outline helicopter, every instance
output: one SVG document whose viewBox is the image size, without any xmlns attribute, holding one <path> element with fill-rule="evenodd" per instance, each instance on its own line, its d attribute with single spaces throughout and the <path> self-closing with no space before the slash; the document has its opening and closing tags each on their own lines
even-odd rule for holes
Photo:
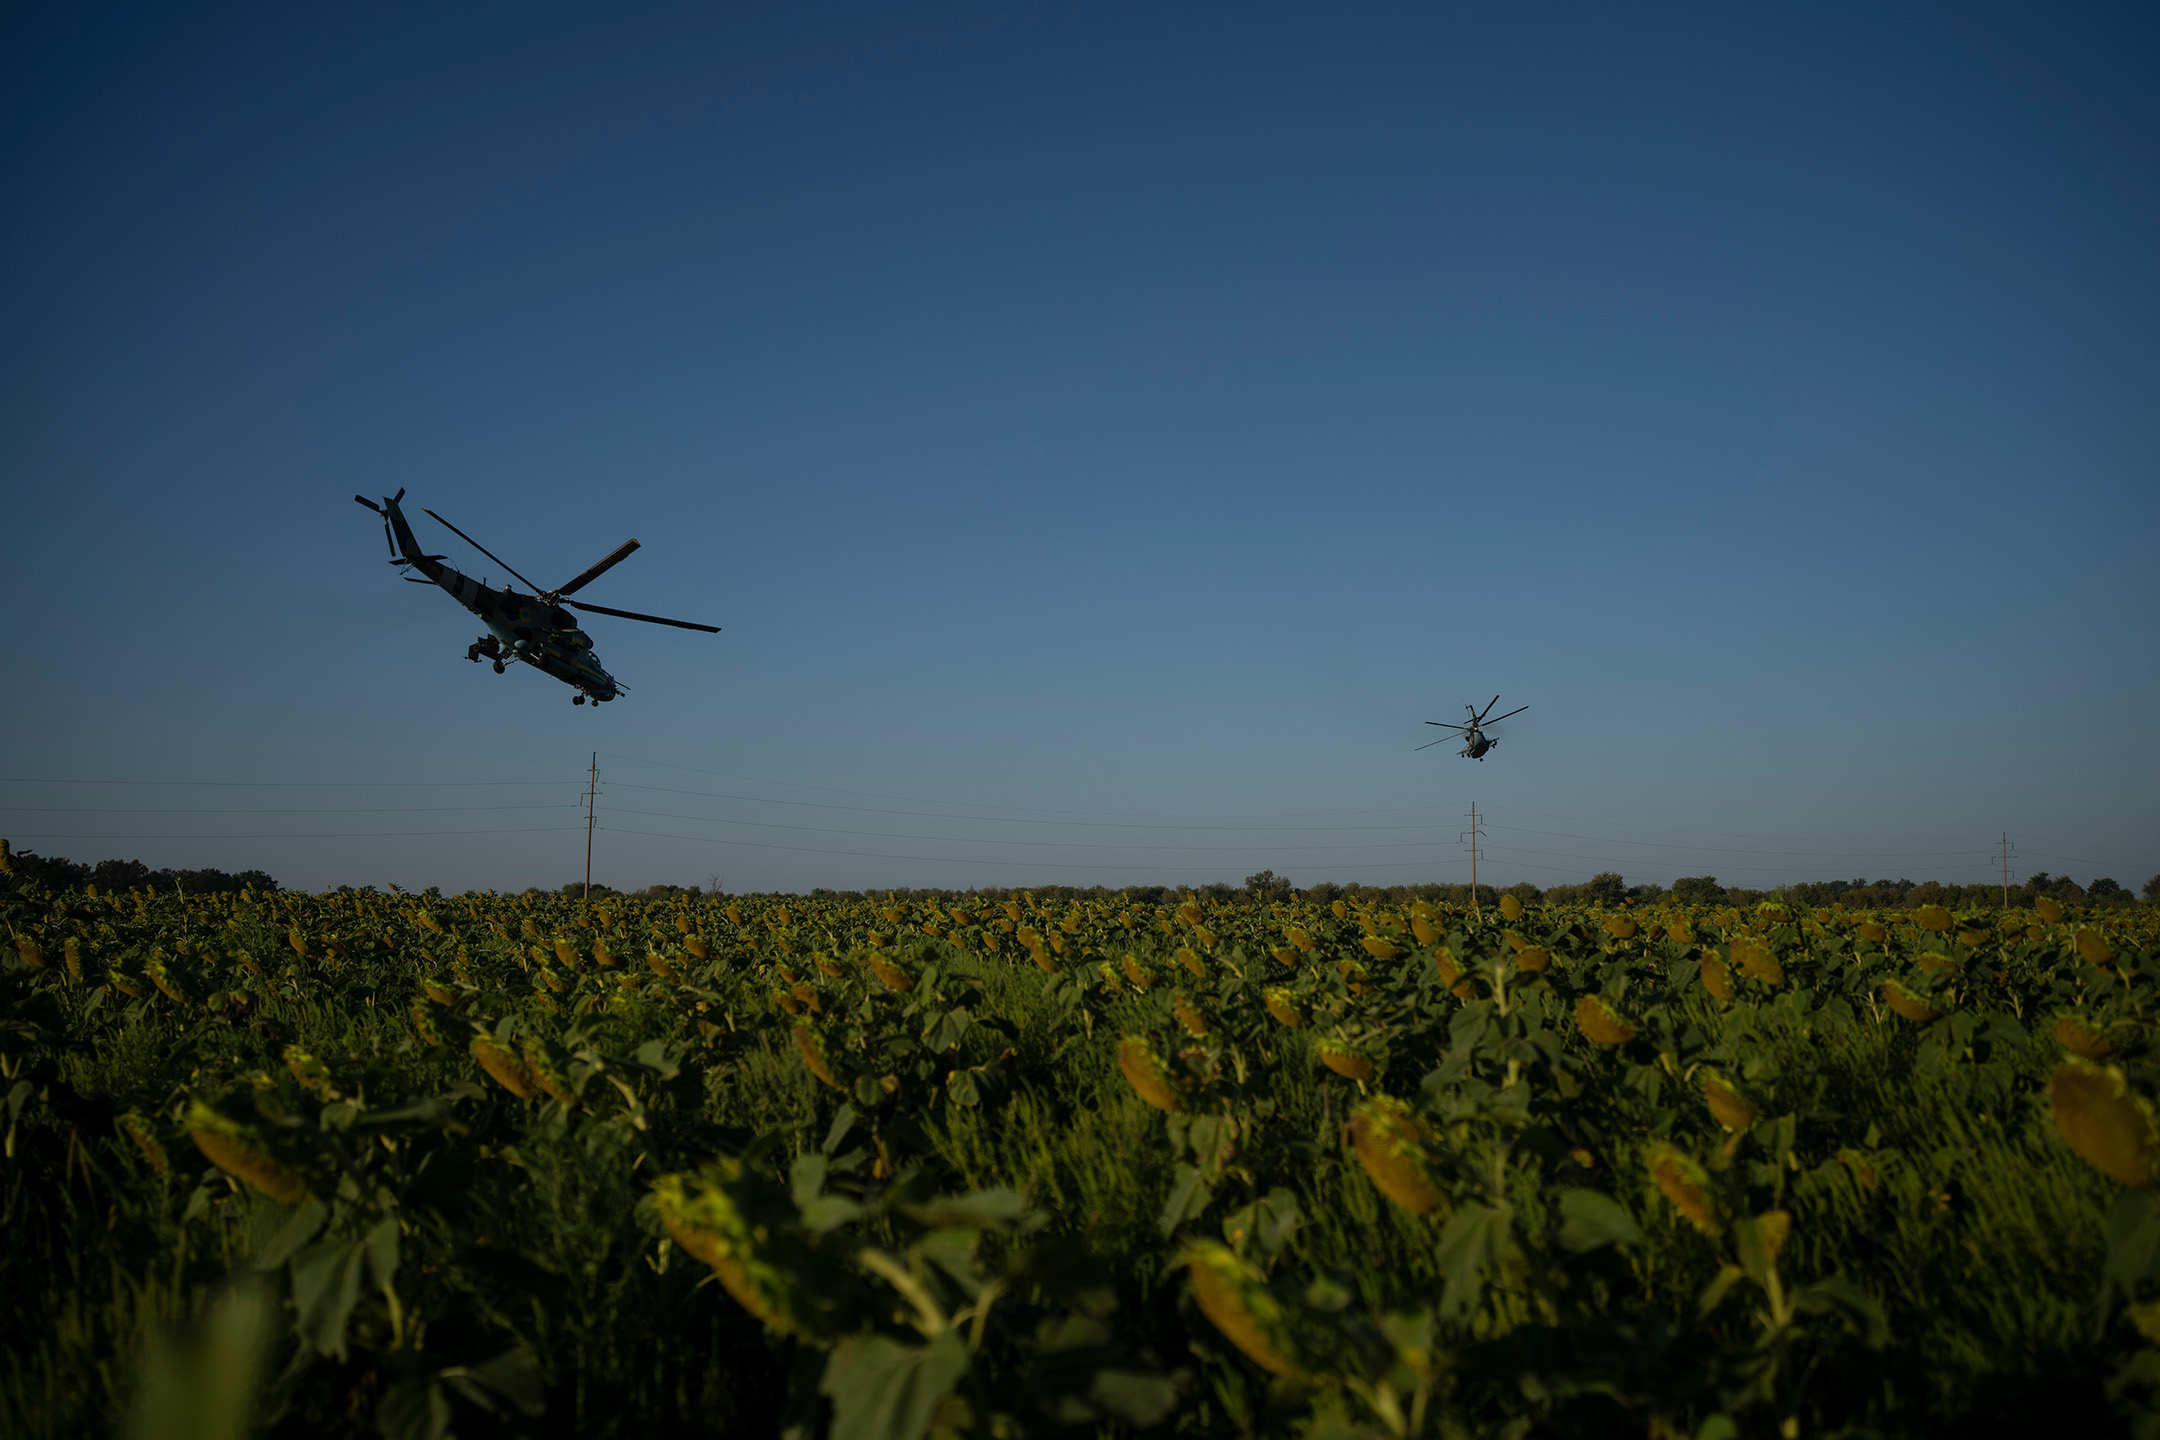
<svg viewBox="0 0 2160 1440">
<path fill-rule="evenodd" d="M 631 539 L 561 587 L 549 591 L 540 588 L 435 512 L 422 506 L 424 512 L 528 586 L 534 593 L 523 596 L 506 585 L 498 591 L 440 562 L 447 557 L 423 553 L 400 508 L 405 489 L 379 504 L 357 494 L 354 499 L 382 517 L 393 566 L 419 570 L 424 579 L 404 575 L 410 583 L 435 584 L 484 621 L 487 631 L 467 650 L 468 661 L 490 660 L 495 674 L 503 674 L 509 661 L 522 661 L 575 688 L 573 705 L 599 704 L 619 697 L 627 689 L 599 665 L 590 639 L 564 607 L 716 634 L 718 627 L 565 600 L 639 548 L 640 541 Z"/>
<path fill-rule="evenodd" d="M 1527 710 L 1526 705 L 1489 720 L 1485 718 L 1500 698 L 1497 694 L 1481 713 L 1473 706 L 1465 704 L 1470 718 L 1467 725 L 1455 725 L 1444 722 L 1427 721 L 1426 724 L 1457 730 L 1466 744 L 1459 755 L 1482 761 L 1485 755 L 1498 744 L 1497 738 L 1486 734 L 1483 727 Z M 1421 750 L 1444 742 L 1437 740 L 1415 748 Z"/>
</svg>

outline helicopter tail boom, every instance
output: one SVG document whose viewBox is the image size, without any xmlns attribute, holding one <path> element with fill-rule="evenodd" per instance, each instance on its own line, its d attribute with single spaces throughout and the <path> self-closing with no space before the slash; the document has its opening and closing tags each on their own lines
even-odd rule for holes
<svg viewBox="0 0 2160 1440">
<path fill-rule="evenodd" d="M 430 568 L 428 563 L 442 558 L 425 554 L 405 519 L 399 506 L 405 491 L 402 486 L 395 496 L 385 497 L 380 505 L 360 495 L 354 495 L 354 500 L 383 517 L 386 539 L 390 545 L 393 563 L 419 566 L 425 574 Z"/>
</svg>

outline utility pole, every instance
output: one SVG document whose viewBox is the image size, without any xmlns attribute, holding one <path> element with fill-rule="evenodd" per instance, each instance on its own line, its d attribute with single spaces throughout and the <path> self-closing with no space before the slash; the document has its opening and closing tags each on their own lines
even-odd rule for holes
<svg viewBox="0 0 2160 1440">
<path fill-rule="evenodd" d="M 1480 907 L 1479 902 L 1477 872 L 1477 844 L 1481 831 L 1478 824 L 1479 818 L 1473 801 L 1469 812 L 1470 826 L 1464 834 L 1467 838 L 1470 846 L 1473 913 L 1479 912 Z"/>
<path fill-rule="evenodd" d="M 592 840 L 594 824 L 594 806 L 597 782 L 597 752 L 593 752 L 588 784 L 584 891 L 583 898 L 589 901 L 591 885 L 591 870 Z"/>
</svg>

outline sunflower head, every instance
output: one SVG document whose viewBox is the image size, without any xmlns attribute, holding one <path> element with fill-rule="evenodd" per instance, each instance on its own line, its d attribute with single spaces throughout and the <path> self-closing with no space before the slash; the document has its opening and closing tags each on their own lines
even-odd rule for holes
<svg viewBox="0 0 2160 1440">
<path fill-rule="evenodd" d="M 1336 1040 L 1322 1040 L 1317 1047 L 1318 1058 L 1332 1072 L 1355 1081 L 1370 1081 L 1377 1072 L 1372 1058 L 1357 1047 Z"/>
<path fill-rule="evenodd" d="M 1929 1023 L 1939 1018 L 1942 1012 L 1930 1005 L 1922 995 L 1895 979 L 1884 981 L 1881 993 L 1886 1004 L 1904 1019 L 1917 1024 Z"/>
<path fill-rule="evenodd" d="M 1706 1234 L 1717 1234 L 1719 1227 L 1716 1207 L 1707 1172 L 1694 1160 L 1668 1143 L 1653 1144 L 1645 1153 L 1645 1164 L 1654 1185 L 1682 1216 Z"/>
<path fill-rule="evenodd" d="M 1136 1095 L 1153 1108 L 1167 1112 L 1175 1112 L 1184 1109 L 1182 1097 L 1163 1063 L 1143 1037 L 1127 1036 L 1121 1040 L 1118 1053 L 1120 1070 Z"/>
<path fill-rule="evenodd" d="M 1425 1130 L 1402 1101 L 1381 1095 L 1365 1102 L 1353 1113 L 1350 1128 L 1354 1151 L 1372 1183 L 1392 1202 L 1413 1214 L 1422 1215 L 1441 1205 L 1445 1197 L 1431 1179 L 1424 1158 Z"/>
<path fill-rule="evenodd" d="M 2112 1053 L 2115 1047 L 2101 1032 L 2090 1027 L 2077 1015 L 2064 1015 L 2056 1021 L 2053 1032 L 2058 1042 L 2073 1055 L 2090 1060 L 2100 1059 Z"/>
<path fill-rule="evenodd" d="M 1576 1009 L 1575 1016 L 1578 1027 L 1587 1038 L 1602 1046 L 1616 1046 L 1626 1044 L 1636 1038 L 1638 1031 L 1626 1022 L 1614 1008 L 1600 996 L 1584 994 Z"/>
<path fill-rule="evenodd" d="M 1754 1123 L 1758 1113 L 1756 1106 L 1744 1097 L 1732 1083 L 1716 1071 L 1706 1068 L 1702 1072 L 1705 1101 L 1713 1115 L 1726 1130 L 1734 1132 L 1744 1131 Z"/>
<path fill-rule="evenodd" d="M 2051 1113 L 2058 1130 L 2077 1153 L 2097 1169 L 2124 1184 L 2142 1188 L 2154 1185 L 2156 1158 L 2160 1158 L 2160 1132 L 2156 1132 L 2153 1106 L 2130 1090 L 2119 1067 L 2101 1067 L 2081 1059 L 2073 1059 L 2055 1069 L 2050 1086 Z"/>
<path fill-rule="evenodd" d="M 1286 1312 L 1258 1276 L 1229 1248 L 1212 1241 L 1199 1241 L 1188 1247 L 1183 1257 L 1196 1303 L 1216 1329 L 1253 1362 L 1276 1376 L 1293 1377 L 1302 1373 Z"/>
</svg>

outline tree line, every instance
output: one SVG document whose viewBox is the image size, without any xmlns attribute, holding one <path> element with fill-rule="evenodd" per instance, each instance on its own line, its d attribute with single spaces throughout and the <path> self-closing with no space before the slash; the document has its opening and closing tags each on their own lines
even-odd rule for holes
<svg viewBox="0 0 2160 1440">
<path fill-rule="evenodd" d="M 217 869 L 152 869 L 139 860 L 109 859 L 93 863 L 77 862 L 60 856 L 43 856 L 32 850 L 8 850 L 7 855 L 16 881 L 31 881 L 56 890 L 94 885 L 101 891 L 124 891 L 136 888 L 178 890 L 183 894 L 234 893 L 249 887 L 261 892 L 274 892 L 280 888 L 275 879 L 259 868 L 233 873 Z"/>
<path fill-rule="evenodd" d="M 1930 881 L 1864 879 L 1800 882 L 1763 889 L 1722 885 L 1714 876 L 1680 877 L 1669 887 L 1653 883 L 1630 885 L 1617 872 L 1602 872 L 1583 882 L 1541 888 L 1526 881 L 1503 887 L 1478 884 L 1474 903 L 1493 905 L 1506 893 L 1524 904 L 1618 906 L 1667 900 L 1694 905 L 1724 904 L 1745 907 L 1776 899 L 1817 908 L 1840 904 L 1849 909 L 1908 909 L 1935 903 L 1955 910 L 2000 909 L 2006 897 L 2001 883 L 1962 885 Z M 810 898 L 928 900 L 946 902 L 1001 901 L 1027 893 L 1044 899 L 1113 901 L 1144 905 L 1173 904 L 1192 893 L 1221 903 L 1266 904 L 1298 898 L 1322 905 L 1339 899 L 1354 904 L 1473 903 L 1472 886 L 1437 882 L 1384 885 L 1325 881 L 1302 887 L 1270 870 L 1261 870 L 1235 886 L 1220 881 L 1189 888 L 1175 885 L 912 888 L 853 890 L 812 889 Z M 7 852 L 16 877 L 58 889 L 95 885 L 101 890 L 174 889 L 189 894 L 279 890 L 276 880 L 259 868 L 244 871 L 152 869 L 138 860 L 106 860 L 90 864 L 24 850 Z M 2102 877 L 2082 886 L 2068 877 L 2038 872 L 2007 890 L 2009 905 L 2024 908 L 2043 895 L 2065 904 L 2114 906 L 2136 904 L 2138 896 L 2112 878 Z M 721 893 L 717 888 L 658 884 L 631 892 L 595 883 L 592 895 L 663 899 Z M 2160 874 L 2141 886 L 2145 901 L 2160 902 Z M 582 880 L 561 885 L 556 893 L 573 896 L 584 891 Z"/>
</svg>

